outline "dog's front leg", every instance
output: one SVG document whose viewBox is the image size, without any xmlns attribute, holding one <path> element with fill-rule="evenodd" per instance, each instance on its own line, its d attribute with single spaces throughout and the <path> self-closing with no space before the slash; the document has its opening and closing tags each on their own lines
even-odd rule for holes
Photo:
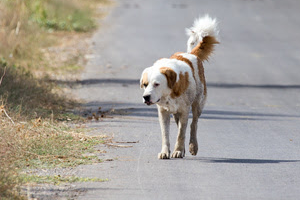
<svg viewBox="0 0 300 200">
<path fill-rule="evenodd" d="M 183 158 L 185 155 L 185 137 L 188 120 L 188 110 L 187 112 L 180 113 L 178 114 L 179 118 L 178 129 L 179 129 L 178 132 L 177 140 L 175 146 L 174 152 L 172 154 L 172 158 Z"/>
<path fill-rule="evenodd" d="M 170 144 L 169 139 L 170 121 L 170 113 L 162 108 L 158 106 L 159 119 L 161 128 L 162 138 L 162 148 L 161 153 L 158 154 L 158 158 L 161 159 L 169 159 L 170 157 Z"/>
</svg>

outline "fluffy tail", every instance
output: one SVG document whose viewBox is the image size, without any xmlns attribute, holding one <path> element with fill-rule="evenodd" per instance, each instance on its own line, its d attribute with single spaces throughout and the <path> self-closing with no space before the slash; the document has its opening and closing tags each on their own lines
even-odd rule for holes
<svg viewBox="0 0 300 200">
<path fill-rule="evenodd" d="M 213 19 L 207 15 L 203 16 L 205 17 L 201 17 L 195 20 L 193 25 L 191 28 L 187 29 L 186 28 L 186 32 L 189 37 L 187 44 L 187 52 L 195 55 L 199 57 L 202 61 L 207 60 L 213 51 L 214 49 L 214 45 L 219 43 L 217 39 L 218 32 L 217 23 L 216 19 Z"/>
</svg>

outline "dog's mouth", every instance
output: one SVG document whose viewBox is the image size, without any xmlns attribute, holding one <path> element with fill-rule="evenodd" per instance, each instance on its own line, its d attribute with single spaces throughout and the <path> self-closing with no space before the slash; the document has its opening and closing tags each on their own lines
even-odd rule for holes
<svg viewBox="0 0 300 200">
<path fill-rule="evenodd" d="M 145 104 L 149 106 L 153 104 L 152 102 L 145 102 Z"/>
<path fill-rule="evenodd" d="M 149 106 L 157 103 L 161 100 L 159 99 L 154 103 L 151 101 L 145 102 L 145 104 Z"/>
</svg>

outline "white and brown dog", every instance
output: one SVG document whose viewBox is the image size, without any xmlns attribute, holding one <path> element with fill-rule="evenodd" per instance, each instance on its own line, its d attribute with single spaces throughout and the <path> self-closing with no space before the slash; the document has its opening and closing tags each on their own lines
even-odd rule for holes
<svg viewBox="0 0 300 200">
<path fill-rule="evenodd" d="M 173 114 L 179 130 L 175 147 L 172 158 L 183 158 L 185 155 L 185 136 L 190 108 L 192 107 L 193 119 L 191 125 L 191 129 L 189 146 L 189 150 L 192 155 L 196 155 L 198 150 L 197 135 L 197 123 L 203 109 L 206 100 L 207 92 L 203 66 L 202 62 L 208 59 L 214 49 L 214 45 L 218 44 L 217 37 L 218 32 L 216 19 L 212 19 L 208 15 L 195 20 L 193 26 L 189 29 L 185 29 L 189 37 L 187 45 L 187 53 L 177 52 L 169 58 L 163 58 L 155 62 L 153 66 L 146 68 L 143 72 L 140 80 L 141 88 L 144 88 L 143 100 L 145 104 L 149 105 L 156 104 L 158 108 L 159 118 L 162 135 L 162 149 L 158 156 L 159 159 L 170 159 L 170 146 L 169 137 L 170 115 Z"/>
</svg>

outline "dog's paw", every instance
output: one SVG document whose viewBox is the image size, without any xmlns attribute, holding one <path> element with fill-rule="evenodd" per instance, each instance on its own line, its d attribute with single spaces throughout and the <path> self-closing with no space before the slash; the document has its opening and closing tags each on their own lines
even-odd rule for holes
<svg viewBox="0 0 300 200">
<path fill-rule="evenodd" d="M 183 151 L 175 151 L 173 152 L 171 157 L 174 158 L 183 158 L 185 156 L 185 152 Z"/>
<path fill-rule="evenodd" d="M 189 146 L 189 152 L 192 153 L 190 154 L 194 156 L 197 155 L 198 149 L 198 144 L 196 143 L 190 143 Z"/>
<path fill-rule="evenodd" d="M 158 159 L 169 159 L 170 157 L 170 150 L 168 146 L 167 145 L 163 145 L 162 148 L 161 152 L 158 154 Z"/>
<path fill-rule="evenodd" d="M 158 153 L 158 159 L 169 159 L 170 157 L 170 153 L 160 152 L 162 153 Z"/>
</svg>

